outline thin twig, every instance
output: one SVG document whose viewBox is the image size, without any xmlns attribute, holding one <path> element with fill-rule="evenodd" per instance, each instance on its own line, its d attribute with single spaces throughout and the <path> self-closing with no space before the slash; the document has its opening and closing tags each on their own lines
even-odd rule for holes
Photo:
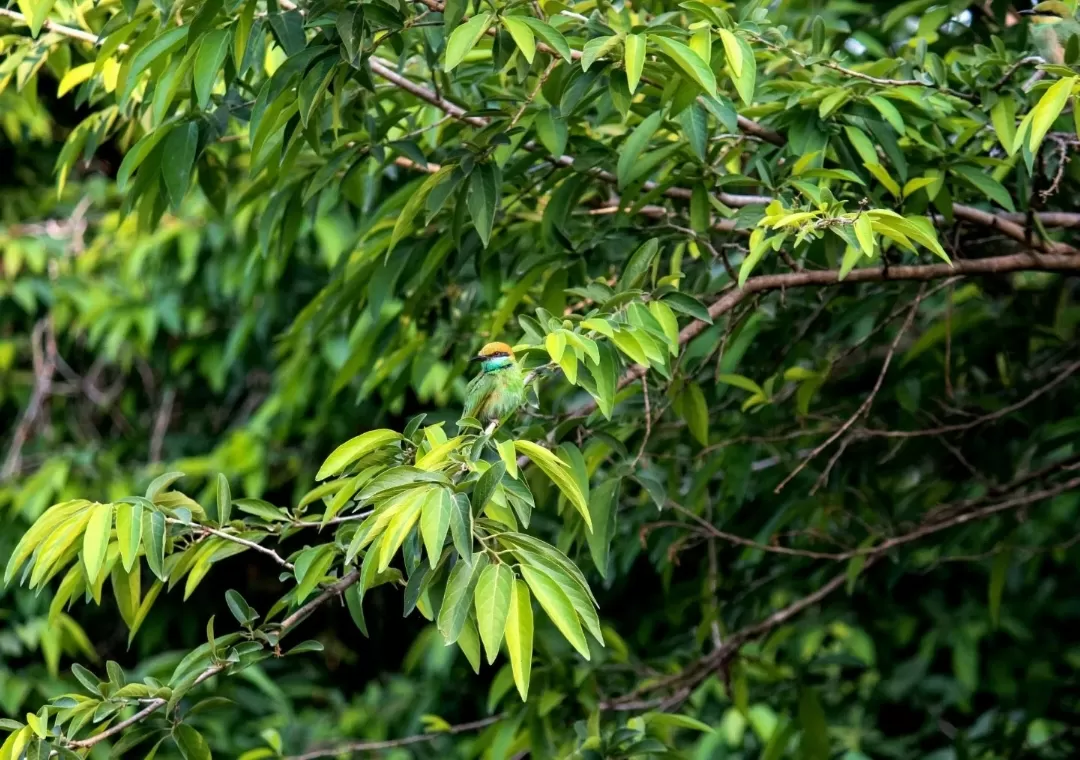
<svg viewBox="0 0 1080 760">
<path fill-rule="evenodd" d="M 859 431 L 859 435 L 864 437 L 909 438 L 928 436 L 938 436 L 950 433 L 966 431 L 983 424 L 1000 419 L 1028 405 L 1059 385 L 1080 369 L 1080 360 L 1068 365 L 1050 381 L 1019 401 L 993 412 L 962 423 L 941 426 L 934 428 L 908 431 L 865 429 Z"/>
<path fill-rule="evenodd" d="M 0 482 L 11 478 L 20 468 L 22 450 L 49 397 L 56 369 L 57 351 L 52 316 L 37 321 L 30 338 L 34 361 L 34 385 L 29 399 L 13 435 L 12 440 L 0 472 Z"/>
<path fill-rule="evenodd" d="M 293 564 L 284 559 L 274 551 L 255 542 L 200 523 L 187 522 L 174 518 L 167 518 L 166 523 L 190 528 L 198 533 L 214 535 L 221 538 L 257 551 L 269 556 L 280 565 L 290 571 L 294 569 Z"/>
<path fill-rule="evenodd" d="M 864 415 L 868 413 L 882 385 L 900 340 L 910 327 L 921 303 L 925 292 L 925 286 L 917 293 L 907 318 L 897 333 L 887 353 L 875 383 L 870 393 L 854 413 L 827 439 L 802 460 L 790 474 L 782 480 L 774 490 L 777 494 L 814 459 L 847 431 Z M 817 490 L 816 484 L 811 494 Z"/>
<path fill-rule="evenodd" d="M 312 760 L 325 757 L 336 757 L 347 753 L 379 751 L 430 742 L 442 737 L 479 730 L 494 724 L 503 718 L 502 714 L 491 717 L 451 726 L 441 731 L 415 735 L 394 740 L 369 741 L 351 742 L 328 748 L 312 750 L 301 755 L 289 756 L 285 760 Z"/>
<path fill-rule="evenodd" d="M 330 586 L 314 599 L 283 620 L 279 627 L 279 639 L 286 635 L 316 609 L 330 599 L 338 596 L 347 588 L 359 580 L 360 572 L 358 569 L 349 572 L 340 580 Z M 74 749 L 83 749 L 91 747 L 143 720 L 167 704 L 166 699 L 154 699 L 146 704 L 144 708 L 129 718 L 101 732 L 86 739 L 69 742 L 67 746 Z M 229 663 L 219 663 L 210 666 L 195 679 L 193 686 L 200 684 L 217 674 L 227 669 Z"/>
<path fill-rule="evenodd" d="M 162 396 L 162 401 L 155 419 L 150 445 L 150 462 L 155 463 L 160 462 L 165 437 L 172 414 L 173 405 L 176 393 L 174 388 L 166 388 Z"/>
</svg>

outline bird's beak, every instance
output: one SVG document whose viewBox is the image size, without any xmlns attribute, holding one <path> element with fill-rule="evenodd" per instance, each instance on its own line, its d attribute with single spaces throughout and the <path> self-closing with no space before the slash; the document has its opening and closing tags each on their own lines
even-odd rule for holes
<svg viewBox="0 0 1080 760">
<path fill-rule="evenodd" d="M 474 356 L 469 359 L 469 363 L 474 363 L 483 361 L 485 357 L 479 355 L 475 356 Z"/>
</svg>

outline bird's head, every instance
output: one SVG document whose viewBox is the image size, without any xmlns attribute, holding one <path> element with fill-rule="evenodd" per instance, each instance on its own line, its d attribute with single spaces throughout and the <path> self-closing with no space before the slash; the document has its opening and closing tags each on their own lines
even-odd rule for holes
<svg viewBox="0 0 1080 760">
<path fill-rule="evenodd" d="M 508 344 L 500 342 L 493 342 L 485 345 L 471 361 L 480 362 L 484 373 L 498 370 L 514 364 L 515 360 L 512 348 Z"/>
</svg>

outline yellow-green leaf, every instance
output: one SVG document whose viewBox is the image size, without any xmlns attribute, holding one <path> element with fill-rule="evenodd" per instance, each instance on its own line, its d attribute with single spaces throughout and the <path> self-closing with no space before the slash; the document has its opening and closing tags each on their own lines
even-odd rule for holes
<svg viewBox="0 0 1080 760">
<path fill-rule="evenodd" d="M 530 441 L 517 440 L 514 444 L 518 452 L 525 455 L 545 473 L 566 497 L 571 504 L 582 516 L 590 532 L 592 531 L 592 525 L 588 510 L 588 506 L 584 495 L 579 488 L 567 464 L 550 451 Z"/>
<path fill-rule="evenodd" d="M 492 23 L 494 16 L 490 13 L 483 13 L 475 16 L 459 26 L 452 32 L 447 42 L 444 69 L 447 73 L 463 61 L 466 56 L 483 36 Z"/>
<path fill-rule="evenodd" d="M 631 34 L 626 36 L 624 43 L 624 59 L 626 70 L 628 88 L 631 93 L 635 92 L 641 77 L 645 60 L 646 48 L 646 39 L 644 34 Z"/>
<path fill-rule="evenodd" d="M 108 548 L 110 534 L 112 529 L 113 503 L 95 505 L 85 529 L 83 540 L 82 557 L 90 584 L 95 582 L 103 566 Z"/>
<path fill-rule="evenodd" d="M 505 440 L 497 444 L 499 455 L 506 468 L 506 471 L 515 481 L 518 477 L 517 456 L 513 440 Z"/>
<path fill-rule="evenodd" d="M 316 476 L 316 480 L 322 480 L 338 473 L 363 456 L 402 438 L 401 434 L 395 431 L 386 429 L 380 429 L 365 433 L 351 439 L 337 448 L 325 461 Z"/>
<path fill-rule="evenodd" d="M 874 247 L 874 236 L 871 218 L 863 214 L 859 214 L 856 218 L 854 224 L 854 229 L 856 237 L 863 252 L 868 256 L 872 255 Z"/>
<path fill-rule="evenodd" d="M 61 97 L 90 78 L 94 73 L 95 63 L 91 62 L 70 69 L 62 78 L 58 87 L 57 93 L 57 97 Z"/>
<path fill-rule="evenodd" d="M 567 640 L 586 660 L 590 660 L 589 648 L 575 610 L 569 598 L 559 585 L 544 572 L 522 565 L 521 572 L 524 579 L 546 613 Z"/>
<path fill-rule="evenodd" d="M 742 76 L 744 62 L 742 52 L 738 39 L 731 31 L 721 28 L 719 31 L 719 35 L 723 44 L 726 58 L 729 66 L 736 77 Z"/>
<path fill-rule="evenodd" d="M 535 36 L 531 28 L 520 18 L 510 15 L 501 17 L 504 26 L 527 61 L 532 64 L 536 49 Z"/>
<path fill-rule="evenodd" d="M 391 560 L 401 546 L 419 518 L 424 507 L 433 489 L 426 487 L 418 487 L 408 491 L 403 505 L 388 523 L 379 547 L 380 551 L 378 569 L 380 573 L 387 569 Z"/>
<path fill-rule="evenodd" d="M 1029 148 L 1032 154 L 1036 154 L 1043 140 L 1055 121 L 1061 113 L 1079 77 L 1067 77 L 1057 82 L 1046 90 L 1039 102 L 1032 111 L 1031 131 L 1029 138 Z"/>
<path fill-rule="evenodd" d="M 510 603 L 505 626 L 505 637 L 515 684 L 523 701 L 527 699 L 530 684 L 532 659 L 534 626 L 530 592 L 526 583 L 522 580 L 514 580 L 511 590 Z"/>
<path fill-rule="evenodd" d="M 901 189 L 898 183 L 891 177 L 886 169 L 878 163 L 863 163 L 864 167 L 884 186 L 888 189 L 891 194 L 898 198 L 901 196 Z"/>
</svg>

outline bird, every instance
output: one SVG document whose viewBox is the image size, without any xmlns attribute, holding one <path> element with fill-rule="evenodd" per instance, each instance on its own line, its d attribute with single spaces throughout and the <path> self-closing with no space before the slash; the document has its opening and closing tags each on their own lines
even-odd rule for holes
<svg viewBox="0 0 1080 760">
<path fill-rule="evenodd" d="M 489 434 L 505 418 L 517 410 L 525 400 L 525 384 L 522 371 L 515 358 L 512 348 L 507 343 L 493 342 L 485 345 L 470 361 L 481 363 L 481 372 L 469 383 L 462 418 L 472 417 L 487 425 Z"/>
</svg>

